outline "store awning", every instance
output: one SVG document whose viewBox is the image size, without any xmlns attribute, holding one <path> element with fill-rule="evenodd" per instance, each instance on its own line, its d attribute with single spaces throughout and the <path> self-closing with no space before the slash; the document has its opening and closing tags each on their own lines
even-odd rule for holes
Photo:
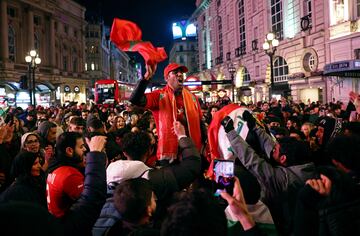
<svg viewBox="0 0 360 236">
<path fill-rule="evenodd" d="M 349 77 L 351 77 L 360 78 L 360 60 L 345 60 L 347 61 L 342 61 L 326 64 L 324 68 L 324 75 L 329 76 Z"/>
</svg>

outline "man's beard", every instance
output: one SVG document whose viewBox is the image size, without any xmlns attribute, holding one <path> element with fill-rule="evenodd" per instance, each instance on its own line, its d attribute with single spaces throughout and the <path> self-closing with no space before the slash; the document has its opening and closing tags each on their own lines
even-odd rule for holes
<svg viewBox="0 0 360 236">
<path fill-rule="evenodd" d="M 84 156 L 81 156 L 74 152 L 72 157 L 76 164 L 77 163 L 82 163 L 84 158 L 82 157 Z"/>
</svg>

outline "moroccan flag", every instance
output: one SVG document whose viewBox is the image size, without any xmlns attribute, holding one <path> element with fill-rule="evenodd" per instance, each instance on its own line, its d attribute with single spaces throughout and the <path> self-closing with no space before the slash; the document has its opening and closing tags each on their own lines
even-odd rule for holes
<svg viewBox="0 0 360 236">
<path fill-rule="evenodd" d="M 144 59 L 146 63 L 150 65 L 154 65 L 166 59 L 167 55 L 163 47 L 154 47 L 151 42 L 147 41 L 142 41 L 142 32 L 140 28 L 134 23 L 130 21 L 115 18 L 112 27 L 110 35 L 111 40 L 120 50 L 124 51 L 128 51 L 139 52 Z"/>
</svg>

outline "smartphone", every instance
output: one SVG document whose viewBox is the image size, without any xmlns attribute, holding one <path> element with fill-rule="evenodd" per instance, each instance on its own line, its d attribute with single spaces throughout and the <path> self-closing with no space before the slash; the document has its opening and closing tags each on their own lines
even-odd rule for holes
<svg viewBox="0 0 360 236">
<path fill-rule="evenodd" d="M 213 168 L 215 176 L 216 185 L 216 189 L 215 196 L 219 196 L 221 192 L 225 191 L 229 194 L 231 195 L 233 194 L 234 182 L 234 162 L 229 160 L 214 160 L 214 168 Z"/>
</svg>

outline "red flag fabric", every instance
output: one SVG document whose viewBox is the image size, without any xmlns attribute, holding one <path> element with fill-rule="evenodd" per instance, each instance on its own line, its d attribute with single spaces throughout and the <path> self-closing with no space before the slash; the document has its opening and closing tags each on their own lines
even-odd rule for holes
<svg viewBox="0 0 360 236">
<path fill-rule="evenodd" d="M 112 27 L 110 35 L 111 40 L 120 50 L 125 51 L 130 51 L 139 52 L 144 59 L 146 63 L 150 65 L 154 65 L 166 59 L 167 55 L 164 48 L 160 47 L 155 48 L 150 41 L 142 41 L 142 33 L 140 28 L 134 23 L 130 21 L 115 18 Z"/>
<path fill-rule="evenodd" d="M 230 104 L 225 106 L 214 115 L 210 125 L 208 129 L 208 139 L 210 151 L 211 159 L 211 163 L 207 173 L 208 178 L 214 178 L 213 171 L 213 159 L 220 159 L 233 160 L 237 157 L 235 157 L 230 144 L 227 137 L 224 129 L 221 125 L 221 121 L 226 117 L 224 116 L 229 116 L 233 119 L 234 123 L 234 128 L 239 135 L 245 139 L 249 131 L 245 121 L 242 118 L 242 113 L 247 109 L 236 104 Z"/>
</svg>

